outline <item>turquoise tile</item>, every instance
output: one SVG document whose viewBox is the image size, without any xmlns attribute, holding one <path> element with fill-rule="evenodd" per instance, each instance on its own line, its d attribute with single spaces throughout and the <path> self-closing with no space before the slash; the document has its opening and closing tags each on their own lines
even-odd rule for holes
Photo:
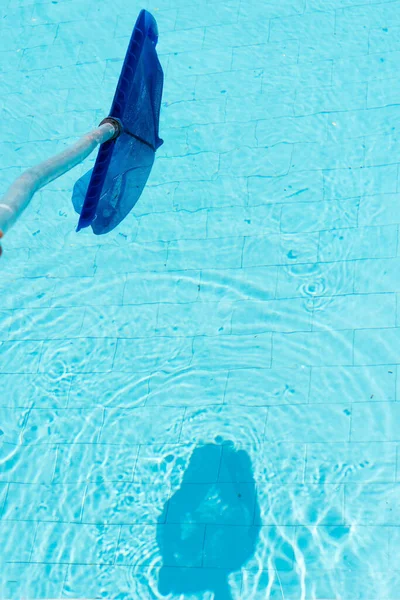
<svg viewBox="0 0 400 600">
<path fill-rule="evenodd" d="M 22 62 L 22 52 L 19 50 L 10 50 L 12 51 L 0 52 L 0 72 L 3 73 L 9 71 L 17 70 Z"/>
<path fill-rule="evenodd" d="M 77 445 L 65 443 L 57 445 L 57 459 L 52 471 L 52 478 L 54 483 L 82 483 L 91 482 L 96 483 L 109 482 L 132 482 L 138 453 L 138 446 L 120 444 L 94 443 L 86 443 Z"/>
<path fill-rule="evenodd" d="M 396 366 L 391 365 L 379 366 L 368 366 L 359 367 L 355 366 L 317 367 L 311 368 L 310 402 L 323 403 L 344 402 L 366 402 L 370 400 L 376 401 L 394 401 L 396 397 Z"/>
<path fill-rule="evenodd" d="M 256 68 L 257 69 L 262 69 L 272 64 L 278 67 L 297 63 L 298 53 L 298 42 L 296 39 L 283 42 L 278 38 L 272 39 L 270 32 L 270 38 L 273 43 L 265 43 L 253 45 L 246 45 L 233 48 L 232 70 L 236 70 Z M 280 22 L 279 18 L 271 23 Z"/>
<path fill-rule="evenodd" d="M 60 564 L 114 564 L 119 534 L 119 526 L 92 525 L 77 523 L 38 523 L 31 558 L 32 562 Z M 73 546 L 73 552 L 69 551 Z"/>
<path fill-rule="evenodd" d="M 389 164 L 394 161 L 389 159 L 394 156 L 390 151 L 390 147 L 385 155 L 384 150 L 380 147 L 381 154 L 384 158 L 382 162 L 374 162 L 374 154 L 370 155 L 371 151 L 378 145 L 382 135 L 393 135 L 393 129 L 392 120 L 397 118 L 399 111 L 398 106 L 389 106 L 381 109 L 369 109 L 357 111 L 342 111 L 326 115 L 326 119 L 328 126 L 328 132 L 331 138 L 337 142 L 366 136 L 366 166 L 370 166 L 376 164 Z"/>
<path fill-rule="evenodd" d="M 396 558 L 396 549 L 399 539 L 399 530 L 397 526 L 387 528 L 389 541 L 388 555 L 389 559 L 389 570 L 397 571 Z"/>
<path fill-rule="evenodd" d="M 395 402 L 381 402 L 375 405 L 373 402 L 366 403 L 355 404 L 353 410 L 351 434 L 351 440 L 357 442 L 371 442 L 375 441 L 384 442 L 394 442 L 399 440 L 398 425 L 400 418 L 400 410 Z"/>
<path fill-rule="evenodd" d="M 241 98 L 260 93 L 262 84 L 262 69 L 256 69 L 252 66 L 251 70 L 229 71 L 218 73 L 214 73 L 197 76 L 195 88 L 196 97 L 200 99 L 204 98 L 218 98 L 222 95 L 235 98 Z"/>
<path fill-rule="evenodd" d="M 294 234 L 259 236 L 246 237 L 243 252 L 243 267 L 253 267 L 267 265 L 293 265 L 316 260 L 318 251 L 319 238 L 318 233 L 311 233 L 309 234 Z"/>
<path fill-rule="evenodd" d="M 143 572 L 142 574 L 139 569 L 137 578 L 133 580 L 130 576 L 131 569 L 127 567 L 115 567 L 108 565 L 71 565 L 65 567 L 64 578 L 61 597 L 81 597 L 85 595 L 94 598 L 106 594 L 111 597 L 116 594 L 121 595 L 126 597 L 132 594 L 132 589 L 142 595 L 151 593 Z"/>
<path fill-rule="evenodd" d="M 319 258 L 322 262 L 334 260 L 353 260 L 374 258 L 388 258 L 397 256 L 397 225 L 389 225 L 385 227 L 364 227 L 323 231 L 320 232 Z M 358 222 L 360 222 L 360 211 L 358 214 Z"/>
<path fill-rule="evenodd" d="M 275 233 L 279 232 L 281 205 L 260 205 L 249 207 L 234 207 L 215 209 L 209 211 L 207 222 L 207 235 L 209 238 L 232 237 L 238 238 L 239 236 L 260 235 Z"/>
<path fill-rule="evenodd" d="M 213 337 L 209 337 L 199 336 L 194 338 L 192 349 L 193 353 L 191 364 L 212 370 L 216 370 L 216 367 L 228 369 L 236 367 L 241 368 L 269 368 L 271 361 L 271 341 L 272 337 L 271 333 L 256 333 L 252 334 L 242 335 L 224 335 Z M 240 346 L 236 345 L 240 340 Z"/>
<path fill-rule="evenodd" d="M 40 25 L 31 28 L 25 24 L 21 27 L 9 27 L 3 28 L 2 35 L 3 39 L 2 48 L 5 51 L 15 50 L 33 47 L 40 45 L 49 45 L 53 43 L 56 36 L 58 25 L 56 24 Z M 28 10 L 32 3 L 27 0 L 26 2 Z"/>
<path fill-rule="evenodd" d="M 184 409 L 169 406 L 163 408 L 164 419 L 156 418 L 160 413 L 157 407 L 150 408 L 118 409 L 105 409 L 104 420 L 101 431 L 100 442 L 106 444 L 116 444 L 121 443 L 126 444 L 155 443 L 165 442 L 175 443 L 179 440 L 184 414 Z M 154 416 L 149 419 L 150 414 Z"/>
<path fill-rule="evenodd" d="M 363 484 L 347 484 L 344 486 L 345 492 L 345 513 L 346 521 L 352 523 L 356 526 L 366 525 L 369 526 L 396 526 L 398 522 L 399 500 L 400 486 L 395 483 L 386 484 L 371 482 Z"/>
<path fill-rule="evenodd" d="M 386 569 L 389 541 L 388 529 L 384 527 L 373 527 L 361 526 L 353 533 L 348 526 L 320 526 L 313 529 L 306 527 L 297 527 L 295 542 L 305 558 L 306 565 L 312 565 L 312 568 L 328 572 L 334 569 L 352 571 L 362 571 L 366 560 L 375 570 Z"/>
<path fill-rule="evenodd" d="M 327 113 L 344 110 L 349 111 L 360 110 L 366 108 L 367 102 L 367 84 L 363 82 L 352 82 L 345 84 L 340 83 L 334 86 L 320 87 L 303 87 L 297 91 L 295 106 L 295 114 L 299 115 L 314 114 L 318 112 L 323 113 Z"/>
<path fill-rule="evenodd" d="M 194 12 L 190 5 L 182 6 L 179 8 L 175 26 L 176 30 L 215 25 L 232 23 L 236 22 L 240 4 L 239 0 L 227 0 L 227 2 L 219 3 L 214 5 L 210 4 L 208 5 L 206 10 L 198 10 Z"/>
<path fill-rule="evenodd" d="M 24 268 L 23 275 L 28 278 L 47 277 L 53 278 L 62 277 L 77 276 L 90 277 L 94 275 L 95 269 L 95 260 L 97 249 L 96 247 L 89 248 L 85 248 L 83 255 L 76 251 L 75 247 L 55 247 L 50 255 L 49 248 L 44 247 L 35 249 L 35 261 L 27 260 L 24 263 Z M 60 262 L 54 260 L 59 257 Z M 30 238 L 30 244 L 33 242 Z"/>
<path fill-rule="evenodd" d="M 268 409 L 261 407 L 247 407 L 245 414 L 239 406 L 228 406 L 212 406 L 201 408 L 188 408 L 183 421 L 180 442 L 201 444 L 210 443 L 216 443 L 223 444 L 226 440 L 243 444 L 260 444 L 264 439 L 265 428 L 268 413 Z M 240 431 L 237 427 L 238 420 L 240 420 Z"/>
<path fill-rule="evenodd" d="M 47 87 L 58 90 L 73 89 L 77 89 L 84 87 L 91 86 L 92 88 L 101 87 L 102 82 L 105 74 L 106 65 L 103 60 L 102 62 L 94 62 L 78 64 L 72 66 L 62 67 L 55 67 L 44 70 L 42 76 L 42 86 L 46 89 Z"/>
<path fill-rule="evenodd" d="M 174 158 L 172 166 L 169 158 L 160 157 L 154 166 L 151 176 L 151 180 L 155 186 L 165 183 L 184 181 L 201 181 L 204 179 L 210 179 L 217 175 L 219 167 L 219 155 L 214 152 L 203 152 L 196 154 L 188 154 Z M 168 164 L 164 161 L 168 160 Z"/>
<path fill-rule="evenodd" d="M 305 368 L 292 369 L 278 368 L 270 369 L 240 369 L 230 370 L 225 392 L 225 402 L 228 404 L 268 406 L 278 404 L 302 404 L 308 402 L 310 370 Z"/>
<path fill-rule="evenodd" d="M 158 308 L 157 304 L 133 305 L 128 305 L 106 306 L 98 307 L 94 310 L 90 307 L 86 308 L 84 314 L 81 326 L 79 330 L 79 335 L 88 338 L 94 337 L 101 338 L 133 338 L 147 336 L 151 337 L 155 335 L 157 322 Z M 147 324 L 144 329 L 142 320 Z"/>
<path fill-rule="evenodd" d="M 10 600 L 17 600 L 22 597 L 29 598 L 32 593 L 31 589 L 35 588 L 35 594 L 39 594 L 42 597 L 61 597 L 64 582 L 67 570 L 67 565 L 35 564 L 27 562 L 21 563 L 9 563 L 4 566 L 0 575 L 1 588 L 4 593 L 6 598 Z"/>
<path fill-rule="evenodd" d="M 339 404 L 310 404 L 312 405 L 284 406 L 270 406 L 265 439 L 272 443 L 277 442 L 314 443 L 326 441 L 348 441 L 350 432 L 351 416 L 351 409 L 349 405 Z"/>
<path fill-rule="evenodd" d="M 172 79 L 183 74 L 199 76 L 228 71 L 231 69 L 232 57 L 232 49 L 226 48 L 215 49 L 204 51 L 200 54 L 197 52 L 187 52 L 170 56 L 170 60 L 168 65 L 167 76 Z M 177 29 L 183 29 L 186 27 L 177 27 Z"/>
<path fill-rule="evenodd" d="M 365 161 L 366 166 L 388 165 L 396 163 L 395 158 L 400 145 L 399 138 L 394 134 L 393 136 L 393 128 L 390 122 L 390 118 L 388 118 L 387 126 L 386 124 L 387 133 L 381 135 L 377 135 L 368 139 L 368 148 L 366 148 Z M 381 127 L 380 132 L 384 129 Z M 383 145 L 382 146 L 383 140 L 385 140 Z"/>
<path fill-rule="evenodd" d="M 185 270 L 180 272 L 162 273 L 141 273 L 129 274 L 126 279 L 126 283 L 123 292 L 123 303 L 126 305 L 140 305 L 145 303 L 150 304 L 166 303 L 177 304 L 196 301 L 199 295 L 200 275 L 200 271 L 192 270 Z"/>
<path fill-rule="evenodd" d="M 290 144 L 294 144 L 304 142 L 319 142 L 326 138 L 327 130 L 326 120 L 323 115 L 310 115 L 306 116 L 286 117 L 257 121 L 256 135 L 259 146 L 271 146 L 283 141 Z"/>
<path fill-rule="evenodd" d="M 142 338 L 118 339 L 116 348 L 111 365 L 103 371 L 108 371 L 112 368 L 118 371 L 129 373 L 142 373 L 149 374 L 155 370 L 160 369 L 184 368 L 190 365 L 192 358 L 192 341 L 190 338 L 174 337 L 159 337 Z M 99 372 L 94 369 L 89 369 L 93 372 Z"/>
<path fill-rule="evenodd" d="M 38 341 L 5 341 L 0 343 L 0 373 L 34 373 L 38 372 L 40 355 L 42 350 L 42 342 Z"/>
<path fill-rule="evenodd" d="M 95 277 L 79 277 L 57 278 L 49 280 L 40 278 L 32 281 L 37 282 L 37 286 L 39 292 L 37 302 L 43 301 L 43 305 L 47 300 L 54 307 L 89 307 L 97 306 L 102 307 L 112 305 L 121 305 L 125 286 L 125 279 L 122 275 L 117 275 L 96 273 Z M 32 304 L 34 307 L 34 299 L 32 299 Z M 95 287 L 96 293 L 92 293 Z M 40 290 L 43 286 L 44 290 Z"/>
<path fill-rule="evenodd" d="M 235 303 L 232 316 L 232 333 L 239 335 L 246 335 L 259 333 L 276 332 L 311 331 L 311 313 L 305 300 L 301 299 L 278 299 L 280 300 L 260 301 L 244 301 Z"/>
<path fill-rule="evenodd" d="M 144 404 L 149 391 L 149 377 L 143 374 L 127 373 L 116 371 L 101 373 L 84 373 L 72 375 L 68 378 L 70 385 L 67 396 L 68 408 L 76 408 L 85 409 L 99 407 L 119 407 L 132 408 L 136 406 L 140 406 Z"/>
<path fill-rule="evenodd" d="M 82 522 L 89 524 L 120 525 L 127 525 L 139 523 L 144 524 L 157 524 L 162 511 L 162 505 L 165 500 L 164 495 L 168 495 L 168 489 L 160 490 L 160 488 L 152 484 L 148 485 L 120 482 L 106 482 L 102 484 L 88 483 L 83 503 Z"/>
<path fill-rule="evenodd" d="M 13 323 L 14 311 L 10 310 L 0 310 L 0 341 L 7 341 L 9 337 L 9 332 L 10 328 Z"/>
<path fill-rule="evenodd" d="M 273 334 L 273 342 L 272 365 L 277 366 L 293 367 L 303 365 L 317 367 L 324 366 L 347 365 L 351 365 L 353 361 L 353 330 L 337 332 L 331 331 L 322 332 L 276 333 Z M 322 354 L 320 348 L 325 348 Z"/>
<path fill-rule="evenodd" d="M 11 7 L 8 2 L 6 7 L 4 5 L 4 12 L 2 17 L 4 21 L 4 27 L 6 28 L 15 26 L 19 27 L 28 23 L 31 25 L 32 14 L 34 9 L 33 3 L 30 3 L 26 6 Z"/>
<path fill-rule="evenodd" d="M 380 107 L 397 104 L 400 96 L 400 86 L 397 78 L 396 77 L 380 78 L 368 82 L 368 86 L 367 105 L 369 108 Z"/>
<path fill-rule="evenodd" d="M 10 443 L 4 440 L 0 446 L 0 453 L 2 464 L 0 474 L 0 481 L 11 483 L 34 484 L 40 483 L 48 484 L 52 483 L 57 454 L 57 448 L 51 444 L 39 445 L 23 445 L 18 442 Z"/>
<path fill-rule="evenodd" d="M 272 299 L 275 297 L 277 273 L 277 267 L 273 266 L 262 267 L 264 266 L 247 267 L 245 258 L 243 258 L 244 265 L 242 269 L 229 269 L 211 270 L 205 269 L 201 271 L 198 297 L 200 301 L 206 302 L 211 300 L 228 301 L 244 299 L 254 299 L 263 300 Z"/>
<path fill-rule="evenodd" d="M 389 193 L 397 191 L 397 176 L 396 178 L 397 165 L 386 165 L 384 166 L 378 166 L 363 168 L 360 173 L 361 194 L 366 195 L 373 195 L 379 193 Z"/>
<path fill-rule="evenodd" d="M 283 143 L 270 147 L 265 147 L 261 148 L 249 147 L 240 150 L 236 149 L 221 155 L 220 160 L 220 172 L 225 175 L 236 176 L 261 176 L 265 177 L 276 176 L 283 176 L 288 172 L 290 164 L 292 152 L 292 145 Z"/>
<path fill-rule="evenodd" d="M 149 185 L 144 190 L 142 196 L 142 203 L 135 206 L 134 214 L 134 218 L 136 221 L 136 216 L 144 215 L 153 212 L 168 212 L 179 208 L 174 206 L 173 199 L 174 194 L 178 186 L 178 182 L 160 185 Z M 126 227 L 126 231 L 124 233 L 125 239 L 129 239 L 132 231 L 132 218 L 130 227 Z M 197 184 L 190 184 L 195 186 Z"/>
<path fill-rule="evenodd" d="M 370 29 L 369 34 L 369 41 L 370 45 L 376 52 L 383 53 L 389 52 L 396 51 L 400 50 L 400 46 L 398 38 L 399 26 L 395 27 L 379 27 Z"/>
<path fill-rule="evenodd" d="M 337 30 L 346 30 L 351 28 L 355 31 L 372 25 L 375 27 L 386 27 L 389 25 L 400 24 L 400 17 L 394 10 L 397 6 L 397 1 L 393 7 L 386 3 L 372 3 L 368 6 L 347 6 L 337 11 L 337 20 L 336 22 Z"/>
<path fill-rule="evenodd" d="M 328 229 L 335 229 L 353 227 L 357 225 L 357 219 L 359 200 L 356 198 L 342 201 L 307 203 L 306 212 L 301 204 L 286 204 L 282 207 L 281 222 L 282 231 L 286 233 L 295 233 L 316 231 Z"/>
<path fill-rule="evenodd" d="M 225 44 L 232 47 L 237 48 L 237 46 L 247 46 L 250 39 L 253 44 L 262 44 L 266 42 L 268 37 L 268 27 L 259 26 L 257 22 L 241 20 L 234 23 L 226 23 L 219 25 L 207 25 L 204 31 L 204 38 L 203 49 L 209 49 L 218 47 L 223 39 Z M 191 46 L 193 46 L 193 37 L 191 41 Z M 191 29 L 192 35 L 196 32 Z M 178 32 L 181 34 L 184 32 Z"/>
<path fill-rule="evenodd" d="M 343 294 L 350 294 L 353 292 L 354 276 L 354 263 L 349 261 L 341 261 L 330 263 L 315 262 L 310 264 L 304 263 L 300 259 L 298 264 L 294 261 L 279 268 L 278 272 L 277 293 L 277 298 L 303 297 L 307 298 L 309 307 L 321 308 L 328 303 L 330 295 L 337 296 Z"/>
<path fill-rule="evenodd" d="M 59 338 L 58 328 L 62 329 L 64 335 L 72 338 L 79 337 L 84 319 L 84 308 L 70 308 L 67 310 L 64 308 L 36 308 L 34 309 L 18 309 L 18 313 L 14 315 L 8 334 L 9 340 L 26 340 L 49 339 Z"/>
<path fill-rule="evenodd" d="M 236 148 L 239 140 L 242 144 L 250 146 L 255 146 L 257 142 L 255 133 L 256 127 L 255 123 L 247 123 L 246 126 L 239 129 L 237 123 L 232 121 L 241 121 L 249 117 L 249 121 L 257 110 L 255 103 L 251 104 L 251 113 L 247 115 L 245 111 L 245 107 L 235 99 L 232 103 L 228 97 L 225 107 L 225 101 L 223 107 L 224 111 L 223 118 L 228 122 L 194 125 L 188 129 L 187 138 L 187 143 L 191 150 L 202 151 L 212 151 L 227 152 Z M 235 105 L 239 105 L 240 114 L 237 115 Z M 266 110 L 261 101 L 262 110 Z M 216 113 L 215 120 L 220 119 Z M 262 99 L 262 95 L 257 97 Z"/>
<path fill-rule="evenodd" d="M 344 486 L 335 484 L 326 485 L 310 484 L 288 484 L 283 486 L 279 483 L 267 483 L 260 492 L 259 499 L 261 507 L 261 521 L 263 525 L 286 526 L 292 526 L 305 525 L 314 527 L 318 525 L 337 526 L 345 524 L 344 515 Z"/>
<path fill-rule="evenodd" d="M 398 352 L 398 345 L 400 338 L 400 328 L 391 327 L 382 329 L 368 329 L 355 331 L 354 340 L 354 365 L 385 365 L 397 362 Z"/>
<path fill-rule="evenodd" d="M 197 370 L 190 367 L 179 373 L 168 373 L 162 372 L 154 373 L 150 380 L 150 387 L 149 394 L 146 400 L 146 406 L 184 406 L 193 405 L 203 406 L 210 404 L 222 404 L 225 400 L 225 391 L 228 374 L 227 370 L 216 371 L 210 372 L 205 369 Z"/>
<path fill-rule="evenodd" d="M 3 509 L 2 518 L 4 522 L 11 521 L 35 521 L 62 522 L 81 521 L 82 505 L 85 493 L 86 485 L 82 484 L 75 485 L 55 484 L 51 485 L 37 484 L 10 483 L 8 489 L 7 497 Z"/>
<path fill-rule="evenodd" d="M 390 52 L 386 53 L 367 54 L 363 56 L 359 56 L 356 61 L 352 58 L 343 57 L 335 61 L 332 80 L 334 84 L 341 82 L 347 83 L 351 81 L 368 82 L 381 79 L 391 78 L 395 77 L 395 65 L 398 59 L 399 52 Z M 340 31 L 349 33 L 359 28 L 358 19 L 352 19 L 351 24 L 342 23 L 339 15 L 336 27 Z M 374 11 L 377 5 L 373 5 Z M 376 20 L 373 24 L 377 24 Z M 387 21 L 386 25 L 390 24 Z"/>
<path fill-rule="evenodd" d="M 175 210 L 181 210 L 196 211 L 203 208 L 213 208 L 231 206 L 244 206 L 248 204 L 247 177 L 219 177 L 210 181 L 203 181 L 200 188 L 198 183 L 185 181 L 178 183 L 174 191 L 173 202 Z"/>
<path fill-rule="evenodd" d="M 337 330 L 354 328 L 361 329 L 387 327 L 394 327 L 396 323 L 396 299 L 395 294 L 361 294 L 359 295 L 345 295 L 334 298 L 326 298 L 326 302 L 320 310 L 314 310 L 312 328 L 314 330 Z"/>
<path fill-rule="evenodd" d="M 168 104 L 172 102 L 181 102 L 182 100 L 189 101 L 196 97 L 200 100 L 214 96 L 203 96 L 195 94 L 195 88 L 198 77 L 199 76 L 180 73 L 174 79 L 165 81 L 165 87 L 163 93 L 164 102 Z M 169 61 L 169 56 L 166 55 L 162 58 L 167 65 Z M 118 76 L 118 72 L 116 76 Z"/>
<path fill-rule="evenodd" d="M 210 27 L 204 28 L 206 27 L 199 26 L 199 27 L 183 30 L 165 31 L 159 40 L 157 47 L 158 55 L 179 53 L 187 51 L 189 47 L 191 51 L 201 51 L 204 46 L 203 44 L 206 33 L 210 32 Z M 217 26 L 217 30 L 220 30 L 219 26 Z M 215 46 L 219 46 L 218 42 Z"/>
<path fill-rule="evenodd" d="M 304 11 L 304 3 L 300 0 L 283 0 L 278 6 L 274 1 L 268 0 L 265 4 L 261 4 L 256 0 L 251 0 L 244 5 L 241 5 L 239 14 L 242 19 L 250 20 L 260 18 L 272 19 L 273 18 L 280 18 L 288 16 L 302 14 Z"/>
<path fill-rule="evenodd" d="M 63 340 L 52 340 L 43 342 L 39 368 L 39 372 L 44 373 L 51 373 L 64 374 L 65 372 L 76 373 L 83 372 L 96 373 L 107 372 L 112 368 L 114 357 L 116 350 L 116 340 L 107 338 L 79 338 L 71 340 L 67 339 Z M 27 344 L 32 342 L 21 342 Z"/>
<path fill-rule="evenodd" d="M 205 265 L 211 269 L 222 269 L 237 268 L 241 267 L 242 251 L 244 241 L 242 237 L 221 237 L 223 236 L 212 239 L 200 240 L 182 240 L 171 242 L 168 248 L 167 268 L 171 271 L 179 271 L 186 268 L 190 270 L 197 269 L 202 269 Z"/>
<path fill-rule="evenodd" d="M 134 482 L 141 485 L 151 484 L 156 485 L 158 484 L 164 488 L 165 481 L 169 481 L 173 489 L 181 485 L 183 471 L 188 465 L 192 454 L 195 449 L 193 442 L 183 443 L 168 443 L 149 444 L 145 443 L 139 446 L 139 452 L 135 468 L 134 478 Z M 209 469 L 207 463 L 202 463 L 206 472 L 204 475 L 206 482 L 210 477 L 215 481 L 218 473 L 214 474 L 215 462 L 213 462 Z M 194 470 L 194 473 L 198 472 L 200 476 L 200 470 Z"/>
<path fill-rule="evenodd" d="M 138 539 L 146 546 L 153 545 L 156 535 L 160 542 L 173 547 L 177 544 L 180 548 L 180 553 L 173 554 L 173 552 L 163 555 L 163 567 L 202 567 L 203 546 L 205 531 L 205 525 L 190 525 L 160 524 L 156 526 L 152 525 L 142 525 L 122 526 L 121 531 L 116 558 L 116 565 L 147 565 L 151 564 L 152 557 L 149 555 L 142 557 L 144 548 L 140 549 L 137 543 Z"/>
<path fill-rule="evenodd" d="M 167 122 L 169 127 L 187 127 L 193 125 L 206 125 L 210 123 L 210 114 L 212 114 L 211 122 L 220 123 L 225 120 L 225 111 L 226 99 L 222 94 L 219 98 L 214 98 L 210 100 L 199 100 L 195 98 L 187 102 L 183 102 L 178 104 L 172 103 L 165 107 L 161 121 L 161 125 Z M 193 151 L 192 147 L 189 148 Z M 181 153 L 186 154 L 187 152 Z"/>
<path fill-rule="evenodd" d="M 79 44 L 71 45 L 68 43 L 63 43 L 59 42 L 59 43 L 46 46 L 47 45 L 42 45 L 25 49 L 22 55 L 19 67 L 23 71 L 39 70 L 72 65 L 76 65 L 81 52 L 81 47 Z"/>
<path fill-rule="evenodd" d="M 306 172 L 291 172 L 284 176 L 280 177 L 248 177 L 249 200 L 249 204 L 281 203 L 306 202 L 314 201 L 323 199 L 323 193 L 324 189 L 323 174 L 317 171 Z"/>
<path fill-rule="evenodd" d="M 383 193 L 385 194 L 380 194 L 365 196 L 360 201 L 358 220 L 359 225 L 364 226 L 364 225 L 371 226 L 389 225 L 400 221 L 400 215 L 398 203 L 398 195 L 394 193 Z"/>
<path fill-rule="evenodd" d="M 2 521 L 0 524 L 0 536 L 2 552 L 8 563 L 29 563 L 36 532 L 37 525 L 34 521 L 26 522 L 20 521 L 8 522 Z M 14 544 L 16 539 L 18 539 L 18 544 Z"/>
<path fill-rule="evenodd" d="M 49 23 L 59 23 L 63 21 L 78 21 L 85 20 L 88 10 L 88 6 L 72 0 L 64 3 L 49 4 L 47 3 L 36 3 L 33 10 L 32 21 L 34 25 L 39 25 Z"/>
<path fill-rule="evenodd" d="M 317 12 L 309 14 L 278 18 L 274 19 L 271 24 L 270 37 L 271 41 L 282 39 L 296 39 L 305 40 L 318 38 L 320 35 L 322 39 L 328 35 L 333 35 L 335 26 L 335 16 L 333 12 L 320 13 Z"/>
<path fill-rule="evenodd" d="M 79 443 L 92 443 L 97 441 L 99 436 L 103 417 L 103 412 L 100 408 L 88 409 L 71 409 L 57 410 L 39 409 L 33 408 L 29 412 L 22 436 L 23 442 L 36 444 L 45 443 L 66 443 L 79 439 Z"/>
<path fill-rule="evenodd" d="M 300 443 L 275 442 L 269 443 L 267 440 L 257 452 L 257 461 L 262 474 L 262 478 L 269 483 L 281 483 L 281 485 L 286 485 L 292 483 L 304 483 L 304 477 L 306 454 L 306 448 L 304 444 Z"/>
<path fill-rule="evenodd" d="M 292 168 L 300 171 L 311 170 L 342 169 L 344 168 L 351 169 L 363 168 L 364 162 L 365 145 L 362 139 L 357 138 L 352 140 L 340 141 L 329 139 L 321 146 L 320 144 L 315 142 L 305 143 L 299 143 L 294 146 L 291 164 Z M 328 128 L 328 136 L 331 135 Z"/>
<path fill-rule="evenodd" d="M 145 243 L 178 240 L 204 239 L 207 234 L 207 211 L 193 212 L 177 211 L 173 212 L 163 213 L 163 221 L 161 227 L 156 227 L 156 219 L 157 215 L 144 215 L 140 217 L 138 231 L 136 240 L 138 244 Z"/>
<path fill-rule="evenodd" d="M 6 407 L 0 409 L 0 423 L 1 437 L 2 441 L 14 444 L 17 444 L 24 429 L 29 413 L 29 409 L 21 408 L 12 408 Z"/>
<path fill-rule="evenodd" d="M 396 444 L 388 442 L 354 442 L 339 443 L 325 442 L 307 445 L 307 453 L 305 473 L 305 481 L 312 483 L 367 483 L 371 481 L 382 483 L 394 482 L 396 477 Z M 357 411 L 353 412 L 353 423 Z"/>
<path fill-rule="evenodd" d="M 322 59 L 339 59 L 343 56 L 352 56 L 357 58 L 366 54 L 369 49 L 369 33 L 368 30 L 359 31 L 357 37 L 348 32 L 332 33 L 331 31 L 325 35 L 323 31 L 314 37 L 307 38 L 300 40 L 299 53 L 299 62 L 304 61 L 313 60 L 316 51 L 318 51 L 318 56 Z M 343 107 L 347 106 L 344 102 Z"/>
<path fill-rule="evenodd" d="M 323 180 L 324 200 L 353 198 L 361 195 L 361 169 L 343 169 L 329 169 L 323 171 Z"/>
<path fill-rule="evenodd" d="M 399 258 L 388 258 L 386 259 L 381 259 L 357 261 L 355 264 L 355 292 L 360 293 L 371 293 L 394 292 L 399 291 L 399 286 L 396 275 L 398 271 L 398 267 L 400 263 Z"/>
<path fill-rule="evenodd" d="M 0 384 L 7 392 L 3 394 L 0 400 L 0 406 L 13 408 L 22 407 L 29 408 L 33 407 L 38 408 L 65 408 L 68 402 L 69 393 L 71 384 L 71 377 L 66 374 L 59 376 L 55 376 L 54 373 L 42 374 L 29 374 L 14 373 L 0 375 Z"/>
<path fill-rule="evenodd" d="M 107 273 L 122 274 L 140 271 L 152 271 L 163 270 L 167 256 L 167 246 L 165 242 L 159 242 L 147 244 L 128 244 L 120 247 L 103 245 L 99 248 L 95 256 L 97 272 L 102 273 Z"/>
</svg>

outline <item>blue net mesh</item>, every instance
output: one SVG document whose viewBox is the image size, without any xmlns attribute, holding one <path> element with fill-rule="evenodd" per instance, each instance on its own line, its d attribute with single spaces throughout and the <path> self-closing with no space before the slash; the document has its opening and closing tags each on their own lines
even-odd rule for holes
<svg viewBox="0 0 400 600">
<path fill-rule="evenodd" d="M 159 121 L 163 84 L 163 73 L 156 51 L 158 32 L 156 22 L 149 12 L 141 10 L 132 35 L 110 112 L 110 117 L 118 119 L 123 129 L 118 138 L 101 145 L 94 168 L 77 181 L 74 187 L 72 200 L 75 209 L 80 215 L 78 230 L 91 224 L 94 234 L 103 234 L 112 230 L 123 220 L 136 204 L 145 186 L 153 164 L 156 150 L 163 142 L 159 136 Z"/>
</svg>

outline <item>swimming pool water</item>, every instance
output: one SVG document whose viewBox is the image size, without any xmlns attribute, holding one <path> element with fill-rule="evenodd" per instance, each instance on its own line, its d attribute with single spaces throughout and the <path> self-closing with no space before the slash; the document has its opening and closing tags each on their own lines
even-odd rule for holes
<svg viewBox="0 0 400 600">
<path fill-rule="evenodd" d="M 397 365 L 400 361 L 398 224 L 400 220 L 398 119 L 400 115 L 400 1 L 344 0 L 224 0 L 220 2 L 169 0 L 59 1 L 3 0 L 0 10 L 1 193 L 22 170 L 64 148 L 107 116 L 131 30 L 141 7 L 153 12 L 160 28 L 159 55 L 166 74 L 160 132 L 166 143 L 158 152 L 148 185 L 131 215 L 115 231 L 103 237 L 75 230 L 77 220 L 71 201 L 73 185 L 94 161 L 94 157 L 40 192 L 5 241 L 0 276 L 0 599 L 100 598 L 242 600 L 400 600 L 400 488 L 397 464 L 400 423 Z"/>
</svg>

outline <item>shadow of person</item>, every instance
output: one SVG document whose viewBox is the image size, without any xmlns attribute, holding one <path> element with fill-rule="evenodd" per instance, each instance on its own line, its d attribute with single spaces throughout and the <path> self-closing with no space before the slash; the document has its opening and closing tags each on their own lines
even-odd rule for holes
<svg viewBox="0 0 400 600">
<path fill-rule="evenodd" d="M 163 565 L 160 571 L 158 585 L 160 594 L 191 595 L 198 593 L 212 592 L 215 600 L 232 600 L 233 596 L 228 579 L 230 574 L 238 571 L 254 554 L 259 535 L 260 511 L 256 495 L 255 483 L 250 458 L 245 450 L 236 450 L 232 442 L 226 442 L 222 445 L 208 444 L 194 450 L 180 488 L 170 498 L 165 505 L 157 526 L 157 543 L 162 557 Z"/>
</svg>

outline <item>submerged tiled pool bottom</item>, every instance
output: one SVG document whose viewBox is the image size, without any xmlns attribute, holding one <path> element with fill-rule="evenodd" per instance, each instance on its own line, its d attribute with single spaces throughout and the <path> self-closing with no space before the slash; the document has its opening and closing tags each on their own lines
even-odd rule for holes
<svg viewBox="0 0 400 600">
<path fill-rule="evenodd" d="M 220 1 L 145 0 L 141 4 L 117 1 L 6 2 L 0 9 L 1 192 L 23 170 L 61 150 L 107 115 L 133 25 L 140 8 L 148 8 L 157 19 L 160 35 L 158 50 L 165 75 L 160 134 L 164 138 L 145 191 L 129 217 L 110 234 L 75 233 L 77 218 L 71 202 L 73 184 L 93 165 L 93 158 L 38 193 L 21 220 L 6 237 L 0 267 L 0 599 L 4 600 L 96 599 L 243 600 L 400 600 L 400 486 L 398 480 L 400 334 L 397 295 L 400 291 L 398 225 L 400 221 L 399 148 L 400 87 L 398 83 L 400 1 L 361 3 L 355 0 Z"/>
</svg>

